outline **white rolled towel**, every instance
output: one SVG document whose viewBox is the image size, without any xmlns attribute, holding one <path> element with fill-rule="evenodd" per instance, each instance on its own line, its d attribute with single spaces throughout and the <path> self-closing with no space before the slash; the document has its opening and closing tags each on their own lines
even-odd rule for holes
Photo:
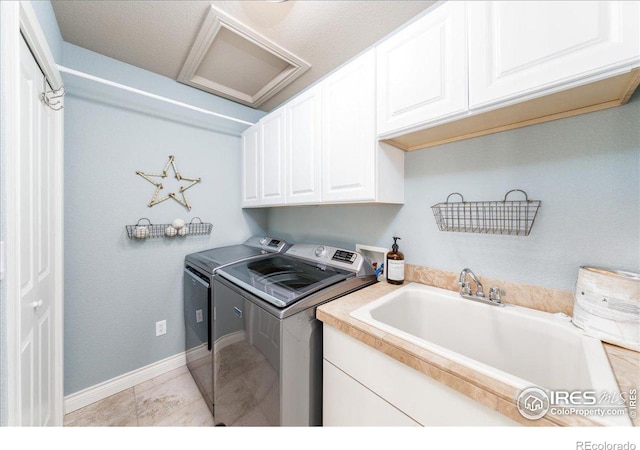
<svg viewBox="0 0 640 450">
<path fill-rule="evenodd" d="M 134 236 L 139 239 L 144 239 L 148 237 L 149 233 L 148 227 L 146 226 L 136 226 L 135 230 L 134 231 Z"/>
</svg>

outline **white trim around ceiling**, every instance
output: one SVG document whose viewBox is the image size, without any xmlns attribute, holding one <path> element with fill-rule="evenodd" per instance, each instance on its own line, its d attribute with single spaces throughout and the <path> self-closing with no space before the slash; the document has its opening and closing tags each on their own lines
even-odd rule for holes
<svg viewBox="0 0 640 450">
<path fill-rule="evenodd" d="M 177 80 L 191 86 L 232 100 L 257 109 L 260 105 L 279 92 L 309 69 L 310 64 L 260 34 L 212 6 L 208 14 L 180 73 Z M 258 92 L 253 95 L 233 89 L 220 83 L 200 77 L 196 73 L 211 46 L 222 28 L 231 32 L 270 53 L 274 56 L 287 63 L 290 67 L 280 73 L 261 88 Z"/>
</svg>

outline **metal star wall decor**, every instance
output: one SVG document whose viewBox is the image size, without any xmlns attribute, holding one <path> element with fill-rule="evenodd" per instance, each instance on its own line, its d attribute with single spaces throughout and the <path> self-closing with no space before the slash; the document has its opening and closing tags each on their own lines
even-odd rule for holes
<svg viewBox="0 0 640 450">
<path fill-rule="evenodd" d="M 174 161 L 175 159 L 173 155 L 169 155 L 169 160 L 165 166 L 161 174 L 153 173 L 147 173 L 140 171 L 136 171 L 136 174 L 140 176 L 156 187 L 155 191 L 148 207 L 152 207 L 170 198 L 172 198 L 190 211 L 192 208 L 186 196 L 185 191 L 201 181 L 201 178 L 195 178 L 185 177 L 180 174 L 177 169 Z M 191 182 L 186 186 L 181 186 L 178 192 L 182 198 L 180 199 L 177 194 L 173 192 L 161 198 L 158 198 L 159 192 L 163 189 L 163 185 L 159 182 L 154 181 L 152 178 L 158 178 L 163 179 L 167 177 L 167 174 L 170 167 L 171 167 L 174 173 L 174 177 L 179 181 L 183 180 Z"/>
</svg>

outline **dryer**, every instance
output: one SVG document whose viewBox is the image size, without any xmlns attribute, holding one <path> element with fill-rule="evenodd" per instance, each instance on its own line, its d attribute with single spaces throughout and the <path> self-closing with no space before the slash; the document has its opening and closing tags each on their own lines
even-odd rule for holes
<svg viewBox="0 0 640 450">
<path fill-rule="evenodd" d="M 184 318 L 185 324 L 185 347 L 187 366 L 193 377 L 209 408 L 213 412 L 212 341 L 213 313 L 212 282 L 218 270 L 230 264 L 262 257 L 269 254 L 275 254 L 286 251 L 290 246 L 284 240 L 269 237 L 255 236 L 250 238 L 242 244 L 215 248 L 187 255 L 185 258 L 183 280 Z"/>
</svg>

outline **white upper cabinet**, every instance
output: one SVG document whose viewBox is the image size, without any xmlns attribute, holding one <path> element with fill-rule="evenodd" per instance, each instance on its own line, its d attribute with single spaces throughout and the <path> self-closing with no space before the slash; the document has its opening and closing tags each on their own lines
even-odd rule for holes
<svg viewBox="0 0 640 450">
<path fill-rule="evenodd" d="M 378 137 L 402 150 L 410 151 L 623 105 L 628 101 L 640 82 L 640 1 L 451 1 L 440 5 L 378 46 Z M 460 40 L 467 39 L 466 47 Z M 467 104 L 461 103 L 466 95 Z"/>
<path fill-rule="evenodd" d="M 343 203 L 404 203 L 404 152 L 395 147 L 376 141 L 376 78 L 375 49 L 372 49 L 339 69 L 316 86 L 302 93 L 277 110 L 262 118 L 258 125 L 250 128 L 243 134 L 243 207 L 257 207 Z"/>
<path fill-rule="evenodd" d="M 376 166 L 376 137 L 375 126 L 376 122 L 375 106 L 375 51 L 370 50 L 331 75 L 321 83 L 322 91 L 322 196 L 323 202 L 374 201 L 376 196 L 375 174 Z"/>
<path fill-rule="evenodd" d="M 449 1 L 440 4 L 415 21 L 328 76 L 316 86 L 265 117 L 243 134 L 243 207 L 339 203 L 404 203 L 404 153 L 398 149 L 409 151 L 622 105 L 628 101 L 640 82 L 640 1 Z"/>
<path fill-rule="evenodd" d="M 260 170 L 259 183 L 260 204 L 264 206 L 282 205 L 285 204 L 285 111 L 286 109 L 282 108 L 264 117 L 259 123 L 260 127 Z"/>
<path fill-rule="evenodd" d="M 300 204 L 317 203 L 321 201 L 321 90 L 319 85 L 300 95 L 286 105 L 286 159 L 287 163 L 286 190 L 286 205 Z"/>
<path fill-rule="evenodd" d="M 260 202 L 259 187 L 260 183 L 259 176 L 260 172 L 259 168 L 260 166 L 259 155 L 260 129 L 259 124 L 256 124 L 246 130 L 242 135 L 242 205 L 244 207 L 258 206 Z"/>
<path fill-rule="evenodd" d="M 481 108 L 512 101 L 520 101 L 556 90 L 572 88 L 575 83 L 581 84 L 628 70 L 640 62 L 639 3 L 635 1 L 547 1 L 543 2 L 475 1 L 468 3 L 470 108 Z"/>
<path fill-rule="evenodd" d="M 377 131 L 379 136 L 465 113 L 468 109 L 467 52 L 466 2 L 454 1 L 443 4 L 377 46 L 377 98 L 378 102 L 377 119 Z"/>
</svg>

